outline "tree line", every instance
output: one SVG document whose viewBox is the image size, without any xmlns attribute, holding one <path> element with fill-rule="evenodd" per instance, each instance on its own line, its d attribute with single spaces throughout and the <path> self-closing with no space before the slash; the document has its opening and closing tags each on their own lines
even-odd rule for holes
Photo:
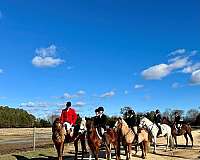
<svg viewBox="0 0 200 160">
<path fill-rule="evenodd" d="M 176 109 L 167 109 L 163 112 L 161 114 L 162 118 L 166 118 L 168 121 L 172 122 L 174 121 L 175 113 L 176 112 L 178 112 L 180 114 L 182 122 L 185 123 L 189 123 L 191 125 L 196 126 L 200 126 L 200 110 L 199 112 L 200 106 L 199 109 L 191 109 L 186 112 L 186 114 L 184 110 Z M 147 112 L 139 112 L 136 114 L 138 119 L 138 120 L 143 116 L 147 117 L 149 120 L 154 121 L 154 119 L 155 111 L 149 111 Z M 122 107 L 120 112 L 123 116 L 123 118 L 127 118 L 128 114 L 128 110 L 133 109 L 130 107 Z"/>
<path fill-rule="evenodd" d="M 17 108 L 18 109 L 7 107 L 9 106 L 0 106 L 0 128 L 21 128 L 36 127 L 50 127 L 51 125 L 49 121 L 44 119 L 36 118 L 34 115 L 30 114 L 25 110 Z"/>
<path fill-rule="evenodd" d="M 17 108 L 18 109 L 7 107 L 9 106 L 0 106 L 0 128 L 16 128 L 37 127 L 51 127 L 52 122 L 56 119 L 55 118 L 59 117 L 59 115 L 51 115 L 47 117 L 47 119 L 36 118 L 34 115 L 28 113 L 26 110 Z M 194 126 L 196 125 L 200 125 L 200 111 L 197 109 L 191 109 L 184 113 L 184 110 L 178 110 L 166 109 L 161 115 L 166 118 L 170 121 L 173 122 L 174 118 L 174 114 L 176 111 L 179 112 L 185 123 L 189 123 Z M 140 117 L 144 116 L 153 121 L 153 118 L 155 113 L 154 111 L 151 111 L 147 112 L 138 112 L 137 114 L 137 118 L 139 122 Z M 128 110 L 133 109 L 130 107 L 122 107 L 120 111 L 121 115 L 122 113 L 123 118 L 127 118 L 128 114 Z M 116 121 L 117 117 L 118 116 L 108 116 L 108 120 L 107 124 L 112 127 L 113 127 Z M 78 118 L 76 123 L 79 124 L 81 120 L 81 118 L 78 114 Z"/>
</svg>

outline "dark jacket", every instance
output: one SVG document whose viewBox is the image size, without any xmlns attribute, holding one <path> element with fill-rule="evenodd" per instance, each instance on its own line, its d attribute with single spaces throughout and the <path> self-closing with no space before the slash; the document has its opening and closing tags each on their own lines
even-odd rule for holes
<svg viewBox="0 0 200 160">
<path fill-rule="evenodd" d="M 137 118 L 135 114 L 133 115 L 128 117 L 126 120 L 127 125 L 131 128 L 135 126 L 137 126 Z"/>
<path fill-rule="evenodd" d="M 180 116 L 178 114 L 176 117 L 175 115 L 175 118 L 174 122 L 176 123 L 180 123 Z"/>
<path fill-rule="evenodd" d="M 96 127 L 100 127 L 106 129 L 107 117 L 105 114 L 101 114 L 103 115 L 96 116 L 95 125 Z"/>
<path fill-rule="evenodd" d="M 155 114 L 154 116 L 154 120 L 155 124 L 161 123 L 161 115 L 159 114 Z"/>
</svg>

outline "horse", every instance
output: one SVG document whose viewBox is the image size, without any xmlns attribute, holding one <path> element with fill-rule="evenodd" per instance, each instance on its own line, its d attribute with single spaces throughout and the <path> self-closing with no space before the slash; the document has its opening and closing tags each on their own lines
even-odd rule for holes
<svg viewBox="0 0 200 160">
<path fill-rule="evenodd" d="M 144 117 L 140 119 L 140 123 L 139 125 L 140 127 L 144 127 L 147 128 L 148 132 L 149 132 L 154 145 L 154 148 L 153 153 L 156 153 L 156 146 L 157 134 L 159 130 L 159 129 L 156 124 L 152 123 L 150 120 L 145 117 Z M 172 150 L 173 142 L 172 140 L 171 127 L 166 124 L 161 124 L 162 134 L 160 134 L 158 138 L 161 137 L 167 137 L 167 143 L 165 151 L 169 150 L 168 149 L 169 143 L 170 145 L 170 150 Z"/>
<path fill-rule="evenodd" d="M 58 155 L 58 159 L 61 160 L 62 160 L 62 158 L 64 147 L 64 143 L 74 142 L 75 151 L 75 155 L 74 159 L 76 160 L 78 155 L 78 144 L 79 140 L 81 141 L 82 153 L 82 160 L 84 156 L 85 151 L 86 152 L 87 152 L 85 142 L 85 137 L 84 133 L 80 133 L 79 130 L 79 125 L 75 126 L 74 132 L 72 134 L 72 130 L 65 130 L 64 126 L 61 123 L 59 118 L 56 118 L 53 124 L 52 129 L 53 134 L 52 135 L 52 139 L 55 145 Z"/>
<path fill-rule="evenodd" d="M 62 156 L 63 154 L 64 147 L 65 135 L 65 131 L 61 123 L 60 122 L 59 118 L 56 118 L 54 122 L 53 121 L 52 132 L 53 132 L 52 135 L 52 139 L 56 148 L 58 156 L 58 160 L 63 160 Z"/>
<path fill-rule="evenodd" d="M 131 159 L 132 151 L 132 145 L 136 140 L 136 136 L 132 129 L 128 127 L 127 123 L 121 118 L 119 118 L 115 124 L 115 128 L 117 131 L 120 136 L 121 134 L 122 140 L 122 144 L 123 144 L 126 156 L 126 160 Z M 138 144 L 139 144 L 142 151 L 142 158 L 146 158 L 145 157 L 147 153 L 148 133 L 143 129 L 139 129 L 138 139 L 137 138 Z M 135 146 L 136 152 L 137 154 L 137 146 Z"/>
<path fill-rule="evenodd" d="M 174 139 L 176 146 L 175 144 L 175 148 L 177 148 L 177 136 L 179 136 L 184 135 L 184 136 L 186 140 L 186 147 L 188 147 L 188 137 L 189 135 L 192 144 L 191 147 L 193 147 L 193 137 L 191 132 L 192 132 L 191 126 L 189 124 L 183 123 L 182 123 L 180 127 L 179 132 L 176 131 L 178 130 L 175 123 L 174 124 L 172 123 L 168 120 L 164 118 L 163 121 L 163 123 L 168 124 L 171 126 L 172 130 L 172 136 Z"/>
<path fill-rule="evenodd" d="M 105 135 L 105 139 L 102 139 L 102 137 L 100 137 L 97 129 L 94 125 L 94 122 L 92 118 L 84 118 L 86 119 L 82 119 L 80 126 L 80 131 L 86 131 L 87 142 L 90 149 L 89 152 L 89 160 L 91 160 L 93 154 L 95 158 L 95 160 L 98 160 L 98 156 L 101 144 L 105 144 L 106 150 L 106 159 L 111 159 L 111 144 L 114 146 L 115 150 L 116 160 L 119 160 L 120 158 L 120 151 L 118 140 L 118 136 L 116 132 L 114 132 L 114 130 L 110 128 L 107 129 Z"/>
</svg>

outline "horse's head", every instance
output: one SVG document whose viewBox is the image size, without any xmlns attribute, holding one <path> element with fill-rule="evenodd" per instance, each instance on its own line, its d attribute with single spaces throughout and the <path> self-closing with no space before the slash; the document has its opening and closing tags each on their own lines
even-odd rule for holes
<svg viewBox="0 0 200 160">
<path fill-rule="evenodd" d="M 83 133 L 87 131 L 89 131 L 89 133 L 92 129 L 93 127 L 94 129 L 94 123 L 92 119 L 90 118 L 85 117 L 85 118 L 82 119 L 80 125 L 79 133 Z"/>
<path fill-rule="evenodd" d="M 141 117 L 139 127 L 148 127 L 148 126 L 153 124 L 149 119 L 145 117 Z"/>
<path fill-rule="evenodd" d="M 116 131 L 122 128 L 122 118 L 120 118 L 122 117 L 118 118 L 113 128 L 115 131 Z"/>
<path fill-rule="evenodd" d="M 59 118 L 56 118 L 54 122 L 53 121 L 52 131 L 60 131 L 63 127 L 61 123 Z"/>
<path fill-rule="evenodd" d="M 87 128 L 86 127 L 86 121 L 85 117 L 83 118 L 82 119 L 80 125 L 79 133 L 82 134 L 85 132 L 86 132 Z"/>
</svg>

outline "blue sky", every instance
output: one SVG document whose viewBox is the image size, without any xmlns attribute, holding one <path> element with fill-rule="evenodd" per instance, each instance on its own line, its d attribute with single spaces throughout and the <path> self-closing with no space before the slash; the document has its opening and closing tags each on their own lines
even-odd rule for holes
<svg viewBox="0 0 200 160">
<path fill-rule="evenodd" d="M 163 1 L 159 0 L 151 1 L 77 1 L 12 1 L 0 1 L 0 93 L 0 105 L 6 105 L 23 108 L 37 116 L 44 117 L 53 113 L 59 113 L 63 106 L 64 102 L 71 100 L 75 109 L 82 115 L 93 115 L 94 109 L 101 104 L 105 107 L 106 113 L 110 115 L 119 114 L 120 108 L 124 106 L 131 106 L 137 111 L 147 111 L 159 108 L 163 111 L 167 108 L 187 110 L 191 108 L 196 108 L 200 106 L 200 9 L 200 3 L 198 0 L 186 1 Z"/>
</svg>

